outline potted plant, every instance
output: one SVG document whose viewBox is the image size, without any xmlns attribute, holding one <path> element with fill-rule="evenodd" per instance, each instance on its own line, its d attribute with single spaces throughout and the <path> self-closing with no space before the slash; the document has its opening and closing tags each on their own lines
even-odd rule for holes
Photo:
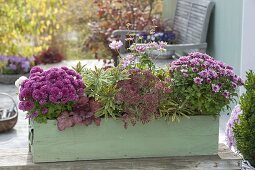
<svg viewBox="0 0 255 170">
<path fill-rule="evenodd" d="M 22 57 L 18 56 L 0 56 L 0 83 L 7 84 L 14 84 L 14 83 L 20 76 L 28 74 L 30 70 L 33 65 L 33 59 L 31 58 Z"/>
<path fill-rule="evenodd" d="M 251 71 L 247 73 L 247 79 L 244 86 L 246 90 L 246 92 L 241 96 L 240 101 L 240 105 L 237 105 L 233 110 L 231 114 L 231 116 L 227 124 L 226 132 L 227 142 L 227 143 L 230 148 L 234 148 L 235 150 L 241 154 L 244 159 L 242 163 L 242 168 L 246 170 L 254 170 L 255 162 L 255 144 L 254 146 L 255 137 L 254 139 L 255 133 L 254 127 L 255 123 L 255 114 L 254 110 L 255 106 L 255 96 L 254 92 L 255 88 L 255 74 Z"/>
<path fill-rule="evenodd" d="M 37 65 L 40 64 L 48 64 L 57 63 L 61 62 L 64 58 L 63 55 L 60 54 L 56 48 L 51 48 L 49 47 L 48 49 L 41 52 L 41 53 L 34 57 L 35 58 L 35 62 Z"/>
<path fill-rule="evenodd" d="M 48 162 L 82 160 L 151 157 L 201 155 L 210 155 L 217 154 L 218 148 L 218 130 L 219 126 L 218 115 L 221 109 L 229 103 L 236 94 L 235 89 L 242 84 L 241 79 L 233 73 L 233 68 L 202 53 L 192 53 L 175 61 L 166 70 L 158 69 L 144 52 L 144 48 L 149 48 L 162 50 L 164 44 L 154 43 L 148 43 L 145 47 L 138 44 L 133 44 L 136 53 L 127 58 L 121 58 L 118 67 L 107 68 L 83 69 L 79 64 L 78 73 L 65 67 L 55 68 L 45 71 L 37 67 L 32 68 L 29 79 L 22 81 L 19 96 L 19 108 L 27 112 L 27 116 L 30 120 L 30 144 L 34 162 Z M 111 48 L 117 50 L 121 47 L 121 42 L 115 41 L 110 44 Z"/>
</svg>

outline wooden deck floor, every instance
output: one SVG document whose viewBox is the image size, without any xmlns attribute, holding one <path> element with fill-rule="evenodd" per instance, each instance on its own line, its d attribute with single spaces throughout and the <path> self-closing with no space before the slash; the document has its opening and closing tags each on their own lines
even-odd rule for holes
<svg viewBox="0 0 255 170">
<path fill-rule="evenodd" d="M 79 169 L 90 170 L 122 170 L 126 169 L 139 170 L 160 170 L 193 169 L 200 170 L 218 169 L 225 170 L 240 169 L 240 158 L 228 149 L 224 144 L 220 144 L 218 156 L 200 156 L 178 157 L 150 158 L 134 159 L 103 160 L 87 161 L 64 162 L 52 163 L 44 163 L 36 164 L 32 163 L 32 157 L 27 148 L 11 149 L 0 149 L 0 169 L 13 170 L 48 170 L 46 169 L 63 170 Z"/>
</svg>

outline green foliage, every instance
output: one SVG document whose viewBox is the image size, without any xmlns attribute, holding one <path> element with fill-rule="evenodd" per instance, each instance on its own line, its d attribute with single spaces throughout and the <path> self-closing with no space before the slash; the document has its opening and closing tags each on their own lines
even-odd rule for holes
<svg viewBox="0 0 255 170">
<path fill-rule="evenodd" d="M 160 109 L 159 107 L 160 112 L 160 116 L 165 118 L 166 120 L 170 122 L 171 121 L 173 122 L 177 120 L 178 122 L 180 121 L 180 117 L 185 116 L 183 117 L 189 118 L 188 114 L 189 115 L 193 114 L 191 113 L 189 105 L 187 105 L 187 100 L 183 101 L 176 101 L 179 99 L 173 99 L 170 94 L 169 96 L 162 99 L 160 103 Z"/>
<path fill-rule="evenodd" d="M 96 116 L 101 117 L 99 116 L 108 117 L 110 116 L 114 118 L 119 117 L 121 113 L 121 109 L 120 105 L 116 103 L 115 98 L 116 93 L 120 90 L 118 89 L 117 88 L 117 83 L 118 81 L 128 79 L 129 74 L 125 71 L 122 71 L 117 68 L 112 68 L 107 70 L 95 68 L 95 70 L 84 70 L 82 73 L 83 79 L 86 85 L 86 93 L 89 97 L 93 97 L 96 101 L 99 101 L 102 105 L 102 107 L 96 112 Z"/>
<path fill-rule="evenodd" d="M 244 86 L 246 89 L 246 93 L 241 96 L 241 100 L 240 101 L 243 114 L 240 115 L 240 122 L 239 124 L 235 124 L 234 129 L 234 135 L 236 142 L 237 148 L 241 153 L 243 155 L 244 159 L 248 160 L 254 167 L 255 165 L 255 114 L 255 74 L 251 71 L 247 73 L 247 79 Z"/>
<path fill-rule="evenodd" d="M 86 65 L 81 65 L 81 64 L 80 60 L 75 67 L 71 67 L 78 73 L 81 74 L 83 70 L 84 70 Z"/>
<path fill-rule="evenodd" d="M 47 120 L 52 120 L 57 119 L 62 112 L 67 111 L 71 111 L 74 104 L 73 102 L 69 102 L 65 104 L 62 103 L 58 104 L 49 103 L 45 104 L 43 108 L 42 107 L 39 103 L 40 102 L 35 101 L 35 105 L 34 108 L 27 114 L 34 114 L 35 111 L 37 111 L 39 115 L 33 119 L 39 123 L 47 123 Z M 42 113 L 44 108 L 47 108 L 48 110 L 49 111 L 45 114 Z"/>
<path fill-rule="evenodd" d="M 193 115 L 198 114 L 202 114 L 215 115 L 219 114 L 223 107 L 228 105 L 229 104 L 235 100 L 233 99 L 227 100 L 220 94 L 215 94 L 215 93 L 211 91 L 211 83 L 205 84 L 202 86 L 198 86 L 194 84 L 192 83 L 194 82 L 187 83 L 189 82 L 175 82 L 175 84 L 173 84 L 173 90 L 172 97 L 174 98 L 178 98 L 181 103 L 185 101 L 186 105 L 188 105 L 192 114 Z M 237 96 L 237 92 L 233 92 L 232 94 L 233 96 Z"/>
</svg>

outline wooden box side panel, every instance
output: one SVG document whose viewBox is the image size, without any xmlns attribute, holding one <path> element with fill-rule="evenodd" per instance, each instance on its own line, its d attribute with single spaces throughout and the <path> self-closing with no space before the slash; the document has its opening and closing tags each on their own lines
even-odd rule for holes
<svg viewBox="0 0 255 170">
<path fill-rule="evenodd" d="M 163 120 L 156 120 L 144 125 L 138 124 L 133 127 L 129 125 L 128 129 L 123 128 L 123 123 L 119 120 L 113 120 L 111 119 L 103 120 L 101 125 L 98 127 L 94 125 L 88 126 L 89 127 L 79 125 L 65 130 L 61 132 L 57 130 L 56 123 L 55 121 L 50 121 L 46 124 L 41 124 L 33 123 L 33 129 L 34 133 L 33 137 L 32 150 L 33 158 L 34 162 L 48 162 L 63 161 L 82 160 L 105 159 L 131 158 L 150 157 L 180 156 L 199 155 L 213 155 L 217 154 L 218 146 L 218 136 L 219 120 L 208 116 L 194 116 L 189 119 L 183 118 L 180 123 L 176 122 L 168 123 Z"/>
</svg>

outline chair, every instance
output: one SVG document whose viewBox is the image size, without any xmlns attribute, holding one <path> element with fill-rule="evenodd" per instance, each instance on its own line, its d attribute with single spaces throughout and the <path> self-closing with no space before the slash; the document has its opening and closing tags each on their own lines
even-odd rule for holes
<svg viewBox="0 0 255 170">
<path fill-rule="evenodd" d="M 209 21 L 212 10 L 214 6 L 214 3 L 209 1 L 203 0 L 177 0 L 177 4 L 174 19 L 173 25 L 172 29 L 177 33 L 177 37 L 176 44 L 167 45 L 166 49 L 176 55 L 176 51 L 180 51 L 186 53 L 191 51 L 195 51 L 206 52 L 207 45 L 206 40 L 208 28 Z M 122 48 L 120 49 L 120 53 L 126 53 L 125 44 L 125 38 L 128 33 L 137 33 L 142 31 L 130 30 L 116 30 L 111 34 L 114 36 L 120 36 L 120 39 L 124 44 Z"/>
</svg>

